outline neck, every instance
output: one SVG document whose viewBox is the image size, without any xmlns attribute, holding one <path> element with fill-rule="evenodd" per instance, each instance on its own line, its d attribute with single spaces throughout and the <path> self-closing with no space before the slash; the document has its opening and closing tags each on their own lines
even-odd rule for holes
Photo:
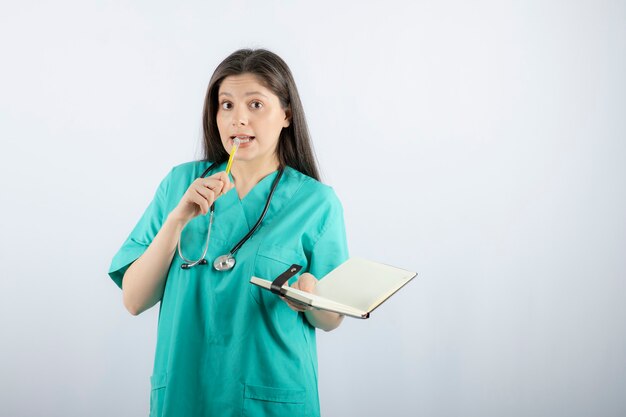
<svg viewBox="0 0 626 417">
<path fill-rule="evenodd" d="M 243 161 L 239 160 L 234 162 L 231 171 L 239 197 L 242 198 L 259 182 L 268 175 L 280 168 L 277 159 L 270 162 L 263 162 Z"/>
</svg>

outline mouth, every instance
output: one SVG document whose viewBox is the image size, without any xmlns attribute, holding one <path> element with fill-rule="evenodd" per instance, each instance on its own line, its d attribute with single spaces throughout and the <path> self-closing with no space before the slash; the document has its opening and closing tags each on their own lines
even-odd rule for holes
<svg viewBox="0 0 626 417">
<path fill-rule="evenodd" d="M 247 143 L 255 139 L 255 136 L 245 135 L 233 135 L 229 138 L 232 140 L 238 139 L 241 145 L 242 144 Z"/>
</svg>

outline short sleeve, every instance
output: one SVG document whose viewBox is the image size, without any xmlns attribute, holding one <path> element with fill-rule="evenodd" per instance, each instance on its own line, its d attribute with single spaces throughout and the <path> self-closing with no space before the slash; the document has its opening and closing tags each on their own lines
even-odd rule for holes
<svg viewBox="0 0 626 417">
<path fill-rule="evenodd" d="M 328 212 L 326 225 L 319 238 L 313 247 L 311 255 L 309 272 L 318 279 L 321 279 L 331 271 L 348 259 L 348 250 L 343 212 L 343 209 L 339 201 L 335 196 L 332 209 Z"/>
<path fill-rule="evenodd" d="M 134 228 L 126 240 L 113 258 L 108 273 L 112 280 L 121 288 L 123 276 L 130 265 L 143 254 L 161 228 L 168 214 L 167 205 L 167 196 L 172 172 L 170 172 L 161 182 L 151 202 Z"/>
</svg>

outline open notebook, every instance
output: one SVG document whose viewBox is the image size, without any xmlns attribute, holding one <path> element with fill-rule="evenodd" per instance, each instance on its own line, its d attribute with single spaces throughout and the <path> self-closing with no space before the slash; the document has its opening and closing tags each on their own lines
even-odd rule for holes
<svg viewBox="0 0 626 417">
<path fill-rule="evenodd" d="M 313 294 L 294 289 L 285 284 L 280 289 L 280 293 L 291 300 L 314 308 L 331 311 L 358 318 L 368 318 L 372 311 L 416 276 L 417 273 L 359 258 L 350 258 L 320 280 L 316 286 Z M 272 281 L 253 276 L 250 282 L 270 292 Z"/>
</svg>

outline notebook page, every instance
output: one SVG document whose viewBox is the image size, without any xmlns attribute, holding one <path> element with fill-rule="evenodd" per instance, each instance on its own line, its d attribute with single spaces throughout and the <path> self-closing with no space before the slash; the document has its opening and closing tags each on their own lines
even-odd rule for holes
<svg viewBox="0 0 626 417">
<path fill-rule="evenodd" d="M 413 277 L 416 273 L 359 258 L 351 258 L 320 280 L 315 289 L 314 293 L 339 303 L 348 305 L 361 310 L 369 311 Z"/>
</svg>

